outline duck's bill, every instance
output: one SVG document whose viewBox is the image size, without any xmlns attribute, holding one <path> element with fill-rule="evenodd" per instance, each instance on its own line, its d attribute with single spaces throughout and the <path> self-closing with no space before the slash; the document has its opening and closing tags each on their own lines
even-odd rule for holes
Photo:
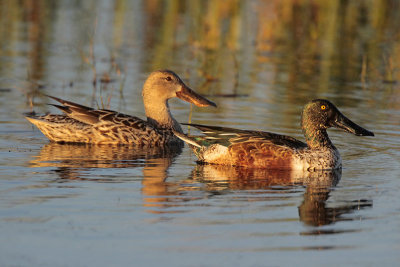
<svg viewBox="0 0 400 267">
<path fill-rule="evenodd" d="M 357 136 L 374 136 L 374 133 L 365 129 L 362 127 L 356 124 L 342 114 L 338 114 L 337 118 L 336 119 L 333 123 L 333 125 L 334 127 L 342 129 Z"/>
<path fill-rule="evenodd" d="M 212 106 L 216 107 L 216 104 L 213 102 L 198 94 L 188 87 L 184 85 L 180 88 L 182 89 L 176 93 L 177 97 L 183 100 L 196 105 L 197 106 L 201 107 Z"/>
</svg>

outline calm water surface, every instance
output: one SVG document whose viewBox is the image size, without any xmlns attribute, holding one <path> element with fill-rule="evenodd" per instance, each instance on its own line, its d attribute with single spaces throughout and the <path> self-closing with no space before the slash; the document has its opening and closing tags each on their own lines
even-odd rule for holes
<svg viewBox="0 0 400 267">
<path fill-rule="evenodd" d="M 400 72 L 399 3 L 394 1 L 154 1 L 0 1 L 0 184 L 0 266 L 252 266 L 325 265 L 394 266 L 400 261 Z M 299 126 L 300 114 L 304 104 L 312 98 L 328 98 L 349 118 L 375 133 L 376 137 L 358 137 L 333 129 L 328 132 L 343 157 L 343 170 L 334 172 L 304 173 L 293 179 L 287 173 L 229 167 L 197 165 L 189 148 L 168 151 L 150 150 L 144 151 L 122 146 L 59 145 L 51 143 L 24 119 L 23 112 L 57 112 L 43 94 L 50 94 L 95 107 L 105 107 L 144 117 L 140 89 L 149 72 L 161 68 L 173 69 L 195 90 L 206 95 L 218 104 L 218 108 L 194 108 L 190 119 L 194 122 L 284 133 L 304 140 Z M 170 103 L 175 118 L 183 122 L 189 121 L 190 105 L 173 99 Z"/>
</svg>

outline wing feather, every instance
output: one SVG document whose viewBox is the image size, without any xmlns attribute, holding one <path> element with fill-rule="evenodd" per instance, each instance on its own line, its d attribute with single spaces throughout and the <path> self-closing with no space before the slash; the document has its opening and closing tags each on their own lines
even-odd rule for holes
<svg viewBox="0 0 400 267">
<path fill-rule="evenodd" d="M 61 99 L 57 97 L 51 96 L 47 96 L 61 103 L 61 105 L 50 104 L 56 107 L 63 111 L 67 116 L 78 121 L 91 125 L 100 124 L 106 124 L 110 122 L 114 124 L 119 125 L 123 127 L 131 127 L 138 130 L 146 131 L 149 126 L 147 122 L 137 117 L 124 114 L 114 111 L 106 109 L 100 109 L 96 110 L 92 108 L 69 101 Z"/>
<path fill-rule="evenodd" d="M 197 124 L 191 124 L 181 123 L 184 125 L 189 125 L 201 130 L 207 140 L 214 140 L 210 143 L 219 143 L 228 146 L 230 145 L 248 142 L 257 142 L 268 143 L 280 146 L 295 148 L 304 148 L 308 146 L 304 143 L 292 137 L 268 132 L 249 130 L 244 130 L 226 127 L 212 126 L 203 125 Z"/>
</svg>

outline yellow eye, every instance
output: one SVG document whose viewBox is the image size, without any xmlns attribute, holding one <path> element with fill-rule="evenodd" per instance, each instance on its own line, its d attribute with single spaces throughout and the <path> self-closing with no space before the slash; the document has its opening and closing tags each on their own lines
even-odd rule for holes
<svg viewBox="0 0 400 267">
<path fill-rule="evenodd" d="M 326 106 L 325 105 L 321 105 L 321 109 L 324 110 L 326 109 Z"/>
</svg>

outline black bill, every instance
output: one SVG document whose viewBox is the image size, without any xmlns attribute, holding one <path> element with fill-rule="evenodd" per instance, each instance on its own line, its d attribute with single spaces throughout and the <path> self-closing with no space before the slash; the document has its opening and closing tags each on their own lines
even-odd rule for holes
<svg viewBox="0 0 400 267">
<path fill-rule="evenodd" d="M 332 123 L 332 126 L 338 128 L 342 129 L 357 136 L 374 136 L 374 133 L 365 129 L 362 127 L 353 122 L 349 119 L 339 112 L 338 112 L 336 120 Z"/>
</svg>

